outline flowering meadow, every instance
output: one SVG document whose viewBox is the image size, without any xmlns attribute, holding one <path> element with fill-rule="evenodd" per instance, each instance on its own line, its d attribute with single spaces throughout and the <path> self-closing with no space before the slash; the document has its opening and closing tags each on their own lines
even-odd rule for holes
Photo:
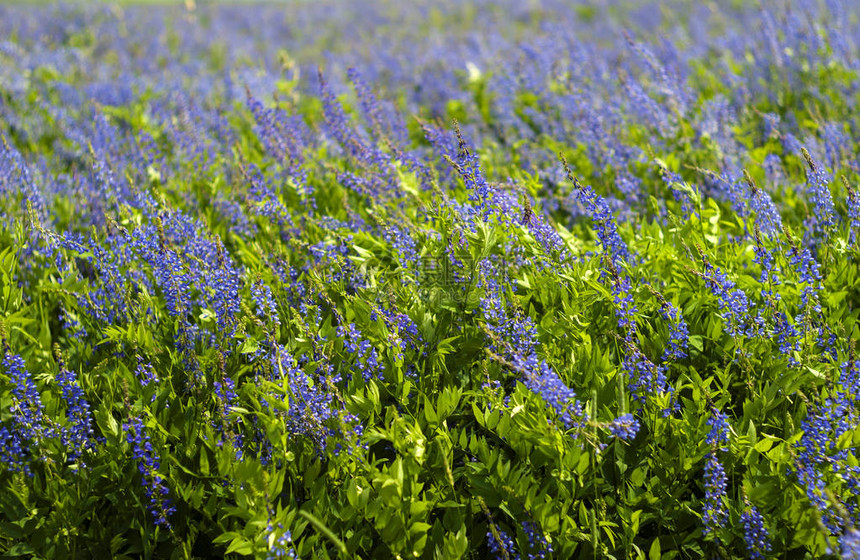
<svg viewBox="0 0 860 560">
<path fill-rule="evenodd" d="M 321 0 L 277 5 L 0 5 L 0 550 L 4 558 L 466 558 L 531 559 L 860 558 L 860 148 L 860 7 L 851 0 L 750 2 L 505 0 L 418 2 Z"/>
</svg>

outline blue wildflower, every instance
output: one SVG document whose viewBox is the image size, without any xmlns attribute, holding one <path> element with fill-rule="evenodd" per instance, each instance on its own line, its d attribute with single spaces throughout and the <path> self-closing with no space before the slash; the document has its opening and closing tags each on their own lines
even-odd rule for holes
<svg viewBox="0 0 860 560">
<path fill-rule="evenodd" d="M 135 370 L 135 376 L 141 384 L 142 387 L 146 387 L 151 383 L 157 383 L 158 379 L 157 375 L 151 363 L 147 362 L 140 356 L 138 356 L 137 361 L 138 363 Z"/>
<path fill-rule="evenodd" d="M 633 399 L 641 403 L 645 402 L 648 395 L 654 395 L 673 392 L 673 388 L 669 386 L 666 374 L 666 365 L 656 364 L 647 358 L 641 349 L 628 343 L 621 367 L 626 374 L 628 381 L 628 388 Z"/>
<path fill-rule="evenodd" d="M 553 547 L 540 530 L 540 527 L 535 523 L 531 521 L 523 521 L 521 526 L 528 542 L 528 546 L 530 551 L 528 556 L 529 560 L 541 560 L 546 558 L 553 553 Z"/>
<path fill-rule="evenodd" d="M 497 560 L 520 560 L 520 556 L 516 549 L 515 543 L 513 538 L 500 528 L 497 527 L 498 537 L 495 536 L 492 531 L 487 531 L 487 542 L 490 555 Z"/>
<path fill-rule="evenodd" d="M 747 170 L 744 170 L 744 174 L 751 192 L 749 207 L 755 214 L 755 224 L 758 230 L 768 235 L 777 234 L 782 227 L 781 217 L 777 209 L 768 193 L 758 187 Z"/>
<path fill-rule="evenodd" d="M 849 244 L 854 245 L 857 241 L 857 235 L 860 230 L 860 196 L 855 190 L 851 188 L 847 181 L 843 175 L 843 180 L 846 186 L 848 194 L 847 197 L 847 211 L 849 234 Z"/>
<path fill-rule="evenodd" d="M 353 322 L 345 326 L 339 326 L 337 329 L 337 338 L 343 342 L 343 347 L 346 352 L 354 357 L 354 362 L 349 368 L 352 373 L 357 373 L 361 375 L 365 382 L 369 382 L 373 378 L 379 376 L 382 372 L 382 367 L 378 350 L 374 346 L 371 341 L 363 337 L 361 333 Z"/>
<path fill-rule="evenodd" d="M 455 163 L 455 169 L 462 178 L 469 193 L 469 200 L 473 206 L 473 214 L 485 219 L 491 214 L 490 206 L 494 198 L 494 191 L 487 182 L 482 173 L 478 156 L 469 150 L 468 146 L 455 122 L 455 130 L 458 141 L 457 159 Z"/>
<path fill-rule="evenodd" d="M 598 238 L 605 252 L 609 257 L 612 264 L 617 267 L 621 262 L 626 261 L 631 257 L 626 244 L 618 233 L 617 225 L 612 211 L 604 198 L 596 194 L 591 187 L 583 186 L 573 174 L 565 162 L 564 166 L 569 178 L 574 184 L 575 190 L 574 195 L 576 199 L 586 210 L 590 216 Z"/>
<path fill-rule="evenodd" d="M 689 336 L 687 324 L 682 315 L 681 310 L 666 300 L 661 300 L 660 314 L 665 320 L 669 322 L 669 340 L 668 345 L 664 351 L 663 358 L 664 362 L 681 360 L 687 356 L 687 352 Z"/>
<path fill-rule="evenodd" d="M 522 374 L 521 380 L 528 389 L 542 398 L 557 415 L 562 424 L 568 428 L 576 427 L 581 425 L 585 416 L 581 403 L 577 400 L 575 391 L 566 385 L 554 370 L 543 360 L 539 359 L 537 354 L 533 353 L 527 356 L 513 355 L 512 362 L 516 370 Z"/>
<path fill-rule="evenodd" d="M 703 505 L 703 522 L 705 535 L 711 535 L 724 525 L 728 517 L 728 513 L 723 500 L 726 494 L 727 478 L 722 465 L 714 452 L 709 452 L 706 457 L 705 474 L 705 495 Z"/>
<path fill-rule="evenodd" d="M 628 343 L 632 343 L 634 339 L 636 327 L 636 314 L 638 310 L 633 299 L 631 284 L 629 277 L 616 275 L 613 282 L 612 291 L 614 297 L 616 308 L 616 313 L 618 325 L 625 333 L 625 339 Z"/>
<path fill-rule="evenodd" d="M 156 525 L 167 529 L 171 528 L 169 517 L 177 511 L 172 505 L 165 479 L 158 471 L 160 464 L 159 458 L 153 450 L 149 435 L 145 431 L 143 421 L 139 419 L 134 419 L 124 425 L 128 442 L 132 447 L 133 458 L 138 462 L 138 470 L 142 477 L 142 483 L 149 502 L 148 509 L 153 518 Z"/>
<path fill-rule="evenodd" d="M 74 461 L 80 458 L 82 451 L 93 447 L 93 432 L 90 406 L 80 385 L 75 374 L 68 370 L 60 361 L 60 371 L 56 377 L 56 381 L 60 388 L 67 407 L 66 413 L 69 425 L 63 429 L 62 434 L 63 445 L 68 449 L 70 459 Z"/>
<path fill-rule="evenodd" d="M 803 148 L 801 150 L 809 168 L 807 172 L 807 191 L 813 206 L 812 226 L 813 234 L 826 234 L 834 225 L 835 210 L 832 195 L 829 189 L 830 178 L 827 174 L 812 158 L 807 149 Z"/>
<path fill-rule="evenodd" d="M 840 553 L 842 560 L 860 560 L 860 531 L 853 528 L 848 528 L 840 538 Z"/>
<path fill-rule="evenodd" d="M 253 284 L 251 290 L 251 297 L 257 308 L 256 315 L 262 319 L 270 318 L 275 325 L 280 325 L 280 321 L 277 308 L 277 304 L 273 296 L 271 288 L 262 281 L 259 277 Z"/>
<path fill-rule="evenodd" d="M 717 448 L 728 442 L 730 428 L 727 416 L 720 411 L 714 409 L 706 421 L 710 429 L 706 438 L 706 443 L 711 446 Z"/>
<path fill-rule="evenodd" d="M 288 559 L 293 559 L 297 557 L 293 544 L 292 536 L 290 531 L 283 531 L 272 543 L 269 548 L 268 552 L 265 560 Z"/>
<path fill-rule="evenodd" d="M 712 293 L 717 296 L 720 308 L 720 315 L 723 319 L 726 331 L 731 336 L 736 338 L 744 336 L 753 337 L 761 334 L 762 326 L 752 313 L 753 305 L 744 291 L 739 288 L 735 288 L 735 283 L 728 278 L 719 268 L 714 268 L 709 262 L 705 261 L 705 272 L 703 276 Z"/>
<path fill-rule="evenodd" d="M 632 414 L 627 413 L 620 416 L 608 424 L 607 427 L 612 435 L 612 436 L 626 441 L 634 439 L 640 428 L 640 423 Z"/>
<path fill-rule="evenodd" d="M 761 514 L 755 506 L 749 506 L 741 515 L 741 523 L 744 529 L 744 540 L 751 560 L 763 560 L 771 550 L 771 544 L 768 538 L 768 533 L 764 523 L 764 519 Z"/>
</svg>

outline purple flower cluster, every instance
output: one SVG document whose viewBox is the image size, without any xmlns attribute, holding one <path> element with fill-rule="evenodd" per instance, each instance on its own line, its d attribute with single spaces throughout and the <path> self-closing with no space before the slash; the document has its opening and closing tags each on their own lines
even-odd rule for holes
<svg viewBox="0 0 860 560">
<path fill-rule="evenodd" d="M 581 404 L 576 398 L 576 394 L 537 353 L 538 346 L 537 329 L 530 317 L 510 313 L 505 306 L 499 284 L 495 280 L 484 277 L 489 293 L 480 301 L 491 340 L 489 347 L 493 352 L 500 352 L 514 371 L 518 373 L 523 384 L 532 392 L 541 397 L 567 429 L 582 425 L 586 417 Z"/>
<path fill-rule="evenodd" d="M 847 206 L 847 213 L 849 233 L 849 244 L 854 245 L 857 241 L 858 230 L 860 232 L 860 195 L 848 185 L 846 180 L 846 185 L 848 188 L 848 194 L 846 202 Z"/>
<path fill-rule="evenodd" d="M 29 462 L 30 456 L 30 445 L 28 441 L 24 439 L 21 432 L 13 427 L 2 425 L 0 428 L 0 462 L 5 469 L 14 472 L 20 472 L 31 473 Z"/>
<path fill-rule="evenodd" d="M 808 499 L 821 516 L 822 523 L 833 534 L 838 534 L 847 521 L 857 526 L 860 518 L 852 501 L 835 506 L 831 501 L 834 494 L 828 493 L 828 481 L 837 478 L 847 487 L 846 497 L 860 495 L 860 471 L 848 449 L 838 448 L 836 444 L 844 434 L 852 433 L 860 423 L 857 405 L 860 400 L 860 366 L 856 360 L 848 360 L 842 364 L 839 381 L 820 405 L 810 410 L 805 420 L 801 423 L 802 437 L 794 445 L 796 455 L 794 472 L 805 491 Z M 845 519 L 846 514 L 852 518 Z"/>
<path fill-rule="evenodd" d="M 775 291 L 775 287 L 779 285 L 780 281 L 775 262 L 776 251 L 765 247 L 761 237 L 756 231 L 754 250 L 754 262 L 760 265 L 761 269 L 759 280 L 762 286 L 760 293 L 762 297 L 774 303 L 781 299 L 781 295 Z"/>
<path fill-rule="evenodd" d="M 289 409 L 286 414 L 287 429 L 290 434 L 304 436 L 310 439 L 319 451 L 327 450 L 332 439 L 349 432 L 357 438 L 361 436 L 362 430 L 357 418 L 339 406 L 329 387 L 336 380 L 330 376 L 331 364 L 324 364 L 311 373 L 305 371 L 283 345 L 276 345 L 271 357 L 276 382 L 281 383 L 286 380 L 285 386 L 289 389 L 288 399 Z M 340 449 L 341 444 L 338 440 L 334 450 Z"/>
<path fill-rule="evenodd" d="M 521 526 L 528 542 L 528 546 L 530 551 L 529 556 L 529 560 L 541 560 L 545 559 L 554 552 L 552 545 L 546 538 L 540 530 L 540 528 L 536 523 L 529 521 L 524 521 Z"/>
<path fill-rule="evenodd" d="M 747 186 L 746 182 L 735 169 L 723 169 L 721 173 L 709 173 L 704 183 L 706 193 L 718 200 L 728 202 L 739 217 L 746 218 L 749 214 L 750 195 Z"/>
<path fill-rule="evenodd" d="M 640 423 L 632 414 L 627 413 L 620 416 L 608 424 L 607 427 L 614 438 L 615 437 L 626 441 L 633 440 L 640 429 Z"/>
<path fill-rule="evenodd" d="M 151 363 L 147 362 L 140 356 L 136 357 L 138 363 L 135 370 L 135 376 L 141 384 L 142 387 L 146 387 L 151 383 L 158 383 L 158 377 Z"/>
<path fill-rule="evenodd" d="M 661 168 L 661 177 L 663 181 L 668 187 L 674 198 L 680 205 L 683 216 L 690 216 L 695 210 L 688 195 L 684 192 L 692 189 L 680 175 L 665 168 Z"/>
<path fill-rule="evenodd" d="M 153 518 L 156 525 L 167 529 L 171 528 L 169 519 L 176 511 L 169 497 L 169 493 L 164 476 L 159 473 L 160 463 L 159 459 L 153 450 L 150 438 L 141 419 L 134 419 L 124 425 L 128 442 L 132 447 L 133 458 L 137 461 L 138 470 L 142 477 L 142 483 L 149 502 L 148 509 Z"/>
<path fill-rule="evenodd" d="M 707 423 L 710 428 L 706 438 L 706 443 L 714 448 L 718 448 L 728 442 L 730 427 L 727 416 L 723 413 L 717 410 L 713 410 L 711 414 L 707 419 Z"/>
<path fill-rule="evenodd" d="M 726 473 L 715 452 L 707 453 L 705 468 L 705 494 L 703 502 L 703 513 L 702 517 L 704 534 L 709 535 L 714 534 L 719 528 L 723 527 L 728 518 L 728 513 L 724 501 L 726 493 L 727 481 Z"/>
<path fill-rule="evenodd" d="M 757 230 L 769 236 L 777 234 L 782 228 L 782 222 L 781 217 L 776 207 L 768 193 L 757 186 L 748 171 L 744 170 L 744 176 L 750 189 L 749 208 L 755 215 L 755 226 Z"/>
<path fill-rule="evenodd" d="M 634 301 L 632 291 L 630 279 L 627 275 L 622 276 L 615 276 L 613 280 L 612 292 L 614 297 L 618 327 L 625 333 L 625 341 L 631 344 L 634 343 L 636 328 L 636 314 L 638 310 Z"/>
<path fill-rule="evenodd" d="M 472 206 L 471 213 L 486 220 L 492 212 L 491 205 L 495 198 L 495 192 L 486 181 L 481 170 L 478 156 L 470 150 L 458 127 L 456 131 L 458 142 L 457 159 L 455 163 L 455 168 L 465 184 L 466 188 L 469 193 L 468 198 Z"/>
<path fill-rule="evenodd" d="M 407 228 L 395 225 L 390 225 L 383 230 L 382 235 L 384 239 L 390 243 L 401 267 L 408 271 L 416 271 L 418 267 L 418 246 L 410 230 Z"/>
<path fill-rule="evenodd" d="M 277 538 L 271 537 L 270 544 L 268 552 L 266 556 L 266 560 L 293 559 L 297 557 L 297 554 L 293 545 L 292 535 L 290 531 L 283 531 Z"/>
<path fill-rule="evenodd" d="M 687 353 L 689 334 L 687 324 L 682 315 L 681 310 L 669 302 L 665 300 L 661 302 L 660 314 L 669 324 L 669 341 L 663 355 L 663 362 L 676 361 L 687 358 Z"/>
<path fill-rule="evenodd" d="M 779 312 L 775 319 L 775 327 L 774 332 L 779 350 L 782 355 L 787 357 L 789 365 L 794 367 L 800 364 L 794 354 L 800 352 L 802 348 L 800 337 L 800 333 L 794 325 L 790 323 L 785 313 Z"/>
<path fill-rule="evenodd" d="M 823 339 L 826 334 L 826 326 L 821 321 L 821 315 L 822 309 L 819 295 L 824 289 L 819 263 L 808 248 L 798 246 L 792 243 L 789 250 L 790 264 L 798 279 L 798 283 L 802 285 L 801 294 L 801 303 L 794 321 L 798 325 L 805 325 L 813 328 L 817 327 L 819 331 L 819 338 Z"/>
<path fill-rule="evenodd" d="M 71 460 L 76 461 L 80 458 L 83 451 L 91 448 L 94 444 L 94 434 L 89 404 L 75 374 L 67 369 L 60 363 L 60 371 L 56 377 L 56 381 L 60 388 L 67 407 L 66 413 L 69 425 L 62 430 L 62 442 L 67 449 Z"/>
<path fill-rule="evenodd" d="M 811 216 L 811 231 L 820 234 L 828 232 L 834 225 L 835 210 L 832 195 L 829 189 L 829 183 L 830 179 L 826 172 L 814 161 L 806 149 L 802 147 L 802 153 L 808 165 L 807 178 L 807 192 L 813 207 L 813 216 Z"/>
<path fill-rule="evenodd" d="M 717 455 L 717 451 L 728 442 L 729 428 L 728 418 L 721 412 L 714 409 L 706 421 L 710 428 L 705 441 L 712 448 L 706 456 L 705 471 L 705 494 L 703 502 L 703 519 L 704 531 L 706 535 L 714 534 L 719 528 L 723 527 L 728 517 L 728 513 L 725 503 L 727 483 L 727 478 L 724 468 Z"/>
<path fill-rule="evenodd" d="M 342 341 L 345 352 L 352 356 L 354 360 L 349 370 L 354 374 L 359 374 L 367 382 L 381 374 L 382 370 L 379 353 L 370 340 L 366 339 L 353 322 L 345 326 L 339 326 L 336 331 L 338 339 Z"/>
<path fill-rule="evenodd" d="M 0 425 L 0 459 L 5 467 L 13 471 L 23 471 L 30 474 L 31 451 L 38 449 L 41 441 L 52 434 L 52 427 L 48 424 L 39 392 L 21 356 L 11 353 L 4 340 L 5 352 L 2 362 L 3 373 L 8 377 L 12 384 L 11 425 Z"/>
<path fill-rule="evenodd" d="M 750 506 L 742 513 L 740 518 L 744 531 L 744 539 L 751 560 L 764 560 L 772 548 L 764 522 L 764 518 L 755 506 Z"/>
<path fill-rule="evenodd" d="M 554 370 L 543 360 L 539 359 L 537 354 L 533 353 L 527 356 L 514 355 L 512 361 L 516 370 L 522 374 L 521 380 L 528 389 L 543 399 L 555 413 L 562 424 L 568 428 L 580 426 L 586 416 L 581 404 L 577 399 L 575 391 L 566 385 Z"/>
<path fill-rule="evenodd" d="M 365 285 L 364 279 L 353 263 L 348 257 L 353 236 L 348 236 L 333 243 L 320 242 L 309 246 L 308 250 L 311 261 L 304 270 L 315 268 L 325 275 L 326 279 L 332 282 L 343 282 L 348 293 L 353 293 Z"/>
<path fill-rule="evenodd" d="M 524 211 L 521 224 L 526 226 L 535 239 L 544 249 L 548 255 L 558 254 L 562 260 L 566 260 L 571 257 L 563 240 L 554 226 L 548 221 L 547 217 L 537 214 L 532 210 L 531 203 L 527 202 L 528 206 Z"/>
<path fill-rule="evenodd" d="M 422 341 L 416 324 L 408 315 L 388 309 L 375 307 L 371 310 L 370 317 L 370 321 L 376 321 L 381 317 L 388 331 L 388 341 L 392 348 L 397 348 L 397 353 L 395 356 L 395 362 L 404 359 L 406 349 L 417 350 Z"/>
<path fill-rule="evenodd" d="M 487 531 L 487 544 L 490 557 L 496 560 L 520 560 L 521 557 L 517 551 L 514 539 L 503 530 L 497 527 L 498 537 L 491 531 Z"/>
<path fill-rule="evenodd" d="M 304 162 L 303 150 L 308 142 L 309 132 L 306 125 L 298 115 L 291 116 L 278 109 L 265 107 L 260 100 L 252 96 L 247 96 L 247 105 L 255 119 L 257 136 L 263 144 L 268 154 L 279 162 L 288 161 L 291 169 L 295 169 Z"/>
<path fill-rule="evenodd" d="M 512 313 L 508 311 L 501 287 L 490 277 L 481 283 L 486 283 L 488 289 L 485 297 L 481 298 L 480 305 L 488 328 L 494 337 L 490 344 L 490 348 L 497 351 L 501 350 L 509 346 L 517 353 L 524 356 L 532 353 L 537 348 L 537 328 L 534 322 L 530 317 L 518 312 Z M 505 341 L 501 345 L 497 341 Z"/>
<path fill-rule="evenodd" d="M 761 334 L 762 326 L 753 314 L 753 304 L 745 292 L 739 288 L 735 288 L 735 283 L 726 276 L 719 268 L 715 268 L 706 261 L 704 278 L 712 293 L 718 298 L 720 309 L 720 315 L 725 321 L 724 325 L 727 333 L 735 338 L 746 337 L 755 337 Z"/>
<path fill-rule="evenodd" d="M 628 382 L 628 389 L 633 399 L 641 403 L 645 403 L 648 395 L 654 395 L 673 392 L 673 388 L 669 386 L 666 374 L 667 370 L 666 366 L 662 364 L 656 364 L 647 358 L 640 348 L 634 345 L 628 345 L 620 368 L 625 372 Z M 663 414 L 671 413 L 667 408 Z"/>
<path fill-rule="evenodd" d="M 624 333 L 623 340 L 625 351 L 621 366 L 626 375 L 629 390 L 633 399 L 644 404 L 648 396 L 674 392 L 668 382 L 666 362 L 670 356 L 679 359 L 686 355 L 681 349 L 687 346 L 687 329 L 679 310 L 657 294 L 661 302 L 661 313 L 665 313 L 664 317 L 670 318 L 670 342 L 665 354 L 662 364 L 656 364 L 647 357 L 639 345 L 636 333 L 636 316 L 638 309 L 633 298 L 630 278 L 613 270 L 611 275 L 613 280 L 612 291 L 616 308 L 617 324 Z M 663 409 L 663 415 L 668 416 L 674 407 Z"/>
<path fill-rule="evenodd" d="M 597 235 L 605 253 L 616 267 L 622 262 L 629 260 L 630 254 L 626 244 L 619 234 L 616 222 L 612 211 L 604 198 L 596 194 L 591 187 L 581 185 L 578 180 L 574 177 L 575 190 L 574 195 L 576 199 L 586 210 L 591 219 Z"/>
<path fill-rule="evenodd" d="M 22 438 L 36 444 L 44 437 L 50 434 L 51 430 L 47 423 L 40 394 L 20 355 L 13 354 L 7 349 L 2 362 L 3 370 L 6 376 L 10 378 L 12 385 L 13 402 L 11 408 L 16 428 L 20 431 Z"/>
<path fill-rule="evenodd" d="M 191 276 L 187 272 L 178 252 L 171 249 L 162 244 L 154 255 L 154 262 L 157 281 L 162 290 L 168 313 L 174 317 L 184 319 L 190 308 L 190 294 L 193 284 Z"/>
<path fill-rule="evenodd" d="M 860 531 L 854 528 L 848 528 L 840 539 L 840 553 L 842 560 L 860 560 Z"/>
<path fill-rule="evenodd" d="M 213 388 L 214 395 L 219 406 L 219 416 L 212 421 L 213 427 L 219 430 L 220 436 L 218 443 L 219 447 L 228 441 L 232 441 L 237 460 L 241 460 L 243 453 L 243 434 L 241 429 L 243 422 L 241 415 L 237 420 L 235 426 L 231 426 L 230 409 L 238 404 L 238 395 L 236 391 L 235 382 L 230 377 L 225 376 L 222 381 L 213 381 Z"/>
<path fill-rule="evenodd" d="M 280 325 L 280 321 L 277 308 L 277 304 L 274 299 L 271 288 L 258 278 L 251 287 L 251 297 L 257 308 L 256 312 L 258 317 L 262 319 L 271 319 L 275 325 Z"/>
</svg>

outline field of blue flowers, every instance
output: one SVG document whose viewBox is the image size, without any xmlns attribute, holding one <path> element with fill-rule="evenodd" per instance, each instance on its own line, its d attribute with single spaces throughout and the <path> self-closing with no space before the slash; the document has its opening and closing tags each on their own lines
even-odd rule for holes
<svg viewBox="0 0 860 560">
<path fill-rule="evenodd" d="M 190 2 L 173 5 L 0 5 L 0 556 L 39 558 L 466 558 L 531 559 L 860 558 L 860 155 L 860 7 L 850 0 L 704 2 L 640 0 L 319 1 L 233 7 Z"/>
</svg>

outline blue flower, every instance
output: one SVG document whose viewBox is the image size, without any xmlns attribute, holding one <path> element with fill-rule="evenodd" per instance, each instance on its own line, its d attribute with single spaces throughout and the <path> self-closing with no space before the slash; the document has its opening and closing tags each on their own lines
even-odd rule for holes
<svg viewBox="0 0 860 560">
<path fill-rule="evenodd" d="M 271 545 L 266 556 L 266 560 L 287 559 L 293 559 L 297 557 L 293 544 L 292 536 L 290 531 L 284 531 L 281 525 L 279 523 L 279 528 L 283 531 L 274 541 Z M 270 532 L 273 532 L 272 528 L 270 527 Z"/>
<path fill-rule="evenodd" d="M 280 321 L 277 308 L 277 304 L 273 296 L 271 288 L 258 278 L 252 286 L 251 291 L 252 300 L 257 307 L 257 316 L 263 319 L 270 318 L 275 325 L 280 325 Z"/>
<path fill-rule="evenodd" d="M 709 262 L 705 261 L 705 270 L 704 277 L 713 294 L 717 296 L 720 308 L 720 315 L 723 319 L 726 332 L 733 337 L 755 337 L 761 334 L 763 327 L 759 319 L 753 313 L 753 305 L 749 298 L 743 290 L 735 287 L 735 283 L 728 278 L 719 268 L 714 268 Z"/>
<path fill-rule="evenodd" d="M 141 474 L 144 490 L 149 501 L 148 510 L 152 516 L 156 525 L 167 529 L 171 528 L 169 517 L 176 512 L 169 497 L 169 492 L 164 478 L 158 471 L 160 464 L 158 456 L 154 453 L 150 438 L 145 430 L 142 419 L 133 419 L 131 422 L 124 424 L 127 440 L 132 447 L 133 458 L 138 462 L 138 470 Z"/>
<path fill-rule="evenodd" d="M 69 426 L 64 428 L 62 434 L 62 440 L 69 452 L 69 456 L 73 461 L 79 459 L 83 451 L 92 447 L 94 443 L 90 406 L 80 385 L 75 374 L 64 367 L 61 361 L 60 371 L 56 378 L 56 382 L 60 386 L 64 400 L 67 406 L 67 415 Z"/>
<path fill-rule="evenodd" d="M 635 304 L 631 290 L 631 283 L 629 277 L 615 275 L 613 283 L 612 290 L 616 307 L 616 314 L 619 328 L 623 330 L 625 334 L 625 340 L 629 343 L 633 343 L 636 329 L 636 313 L 639 311 Z"/>
<path fill-rule="evenodd" d="M 763 560 L 771 550 L 771 546 L 768 536 L 768 532 L 764 525 L 764 520 L 761 514 L 755 506 L 749 506 L 741 515 L 741 523 L 744 529 L 744 538 L 751 560 Z"/>
<path fill-rule="evenodd" d="M 468 198 L 472 206 L 472 214 L 487 219 L 491 213 L 490 206 L 495 199 L 494 191 L 487 182 L 482 173 L 478 156 L 471 152 L 457 125 L 455 129 L 458 141 L 458 149 L 455 169 L 463 180 L 466 188 L 469 193 Z"/>
<path fill-rule="evenodd" d="M 545 559 L 549 555 L 553 554 L 553 548 L 551 544 L 540 530 L 540 527 L 535 523 L 531 521 L 523 521 L 521 526 L 528 542 L 528 546 L 530 551 L 528 555 L 529 560 Z"/>
<path fill-rule="evenodd" d="M 782 229 L 782 224 L 780 215 L 770 196 L 756 185 L 750 174 L 744 169 L 744 176 L 750 189 L 750 199 L 749 206 L 751 211 L 755 213 L 755 224 L 756 230 L 768 235 L 772 235 L 777 233 Z"/>
<path fill-rule="evenodd" d="M 705 473 L 705 495 L 703 503 L 703 522 L 705 535 L 711 535 L 724 525 L 728 517 L 728 513 L 723 501 L 726 494 L 727 478 L 722 465 L 714 452 L 709 452 L 706 458 Z"/>
<path fill-rule="evenodd" d="M 337 327 L 337 336 L 343 343 L 343 349 L 355 359 L 349 367 L 350 372 L 354 374 L 357 373 L 361 375 L 365 382 L 369 382 L 373 378 L 377 377 L 381 374 L 383 370 L 378 351 L 371 342 L 363 336 L 354 323 L 344 326 Z"/>
<path fill-rule="evenodd" d="M 680 310 L 671 303 L 665 300 L 661 302 L 660 315 L 669 322 L 669 341 L 668 345 L 664 351 L 663 358 L 664 362 L 680 360 L 687 357 L 687 352 L 689 336 L 687 324 L 682 315 Z"/>
<path fill-rule="evenodd" d="M 815 233 L 826 233 L 834 224 L 835 209 L 831 193 L 828 186 L 830 179 L 826 172 L 815 162 L 805 148 L 800 149 L 809 167 L 807 174 L 807 191 L 813 206 L 812 227 Z"/>
<path fill-rule="evenodd" d="M 851 522 L 858 523 L 851 502 L 832 504 L 832 494 L 828 491 L 827 480 L 834 474 L 845 483 L 850 495 L 857 495 L 860 490 L 860 467 L 855 467 L 847 449 L 838 449 L 836 443 L 845 434 L 855 429 L 857 425 L 857 399 L 860 386 L 860 369 L 856 360 L 851 359 L 842 364 L 839 380 L 821 404 L 811 407 L 806 418 L 801 424 L 802 436 L 794 445 L 796 455 L 794 472 L 805 491 L 808 500 L 819 512 L 823 525 L 834 535 L 846 524 L 845 513 L 852 516 Z"/>
<path fill-rule="evenodd" d="M 145 361 L 142 357 L 138 356 L 137 359 L 138 364 L 135 369 L 135 375 L 141 384 L 142 387 L 147 387 L 150 383 L 154 383 L 158 382 L 158 378 L 151 363 Z"/>
<path fill-rule="evenodd" d="M 840 538 L 840 553 L 843 560 L 860 560 L 860 531 L 853 528 L 851 528 L 846 530 Z"/>
<path fill-rule="evenodd" d="M 849 244 L 855 244 L 858 238 L 857 235 L 860 230 L 860 195 L 848 185 L 846 180 L 846 186 L 848 191 L 847 202 L 846 200 L 849 234 Z"/>
<path fill-rule="evenodd" d="M 607 427 L 614 437 L 624 440 L 629 440 L 634 439 L 640 428 L 640 423 L 632 414 L 627 413 L 620 416 L 608 424 Z"/>
<path fill-rule="evenodd" d="M 31 475 L 30 464 L 31 452 L 39 449 L 42 441 L 52 436 L 54 431 L 49 419 L 45 414 L 40 394 L 20 355 L 12 354 L 7 342 L 2 340 L 5 352 L 2 362 L 2 370 L 12 381 L 11 426 L 0 426 L 0 459 L 7 468 L 13 471 L 22 471 Z"/>
<path fill-rule="evenodd" d="M 707 423 L 710 428 L 709 432 L 706 438 L 706 443 L 714 448 L 719 447 L 728 442 L 730 428 L 727 416 L 718 410 L 714 409 L 707 419 Z"/>
<path fill-rule="evenodd" d="M 44 407 L 38 390 L 20 355 L 12 354 L 7 349 L 2 362 L 4 372 L 11 379 L 13 400 L 11 408 L 16 426 L 24 440 L 37 443 L 44 437 L 49 436 L 51 431 L 44 413 Z"/>
<path fill-rule="evenodd" d="M 579 203 L 583 205 L 590 216 L 598 238 L 605 252 L 609 257 L 613 265 L 618 266 L 621 262 L 629 260 L 630 254 L 626 244 L 618 232 L 617 225 L 613 214 L 605 199 L 595 193 L 591 187 L 581 185 L 576 177 L 567 169 L 569 178 L 574 182 L 575 190 L 574 195 Z"/>
<path fill-rule="evenodd" d="M 487 531 L 487 540 L 488 550 L 492 558 L 499 560 L 520 560 L 520 556 L 516 549 L 515 543 L 513 538 L 500 528 L 497 528 L 498 538 L 494 535 L 492 531 Z"/>
</svg>

